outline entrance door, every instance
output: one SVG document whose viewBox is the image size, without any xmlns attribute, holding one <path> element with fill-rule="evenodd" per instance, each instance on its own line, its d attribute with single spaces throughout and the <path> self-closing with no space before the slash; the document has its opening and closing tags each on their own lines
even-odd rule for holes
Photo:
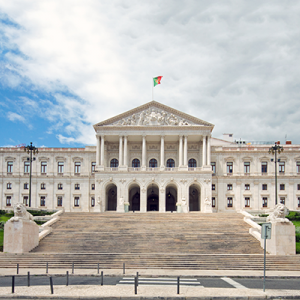
<svg viewBox="0 0 300 300">
<path fill-rule="evenodd" d="M 159 203 L 158 196 L 155 194 L 151 195 L 150 195 L 147 200 L 147 211 L 158 211 L 159 209 Z"/>
</svg>

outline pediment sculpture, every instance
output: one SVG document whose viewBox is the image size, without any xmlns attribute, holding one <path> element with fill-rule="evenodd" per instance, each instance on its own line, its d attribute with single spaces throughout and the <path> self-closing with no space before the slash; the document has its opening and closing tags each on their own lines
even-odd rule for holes
<svg viewBox="0 0 300 300">
<path fill-rule="evenodd" d="M 185 126 L 194 125 L 193 123 L 173 114 L 163 110 L 156 108 L 150 108 L 148 109 L 143 111 L 132 115 L 122 119 L 112 124 L 115 125 L 139 126 L 146 125 L 158 125 L 181 126 Z"/>
</svg>

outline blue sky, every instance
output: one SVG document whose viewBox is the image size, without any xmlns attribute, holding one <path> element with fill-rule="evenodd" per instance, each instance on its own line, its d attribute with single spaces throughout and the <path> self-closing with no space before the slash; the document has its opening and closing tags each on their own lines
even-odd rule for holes
<svg viewBox="0 0 300 300">
<path fill-rule="evenodd" d="M 11 146 L 32 142 L 38 147 L 78 147 L 95 144 L 94 130 L 91 125 L 150 101 L 152 77 L 162 75 L 162 84 L 155 88 L 155 100 L 214 124 L 213 137 L 221 137 L 224 132 L 233 133 L 235 139 L 274 141 L 287 139 L 300 145 L 299 128 L 300 112 L 299 108 L 300 78 L 299 58 L 300 48 L 300 1 L 295 0 L 287 1 L 277 0 L 255 1 L 242 0 L 230 1 L 182 1 L 174 0 L 158 1 L 58 0 L 47 1 L 23 0 L 0 0 L 0 127 L 0 146 Z"/>
</svg>

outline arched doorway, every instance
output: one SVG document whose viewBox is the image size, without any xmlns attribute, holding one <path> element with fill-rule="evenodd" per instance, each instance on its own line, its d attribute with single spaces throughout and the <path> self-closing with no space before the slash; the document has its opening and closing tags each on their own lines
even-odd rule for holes
<svg viewBox="0 0 300 300">
<path fill-rule="evenodd" d="M 166 187 L 166 196 L 165 203 L 166 211 L 176 211 L 177 195 L 177 188 L 174 186 L 170 185 Z"/>
<path fill-rule="evenodd" d="M 148 186 L 147 193 L 147 211 L 159 211 L 159 190 L 157 185 L 153 184 L 152 184 Z"/>
<path fill-rule="evenodd" d="M 106 210 L 109 211 L 116 211 L 117 209 L 117 188 L 115 184 L 111 184 L 107 186 L 106 191 Z"/>
<path fill-rule="evenodd" d="M 130 186 L 129 191 L 128 197 L 130 206 L 129 205 L 129 210 L 132 211 L 140 211 L 140 188 L 137 184 Z"/>
<path fill-rule="evenodd" d="M 200 211 L 200 198 L 201 200 L 200 193 L 200 189 L 196 184 L 195 186 L 194 184 L 189 187 L 189 211 Z"/>
</svg>

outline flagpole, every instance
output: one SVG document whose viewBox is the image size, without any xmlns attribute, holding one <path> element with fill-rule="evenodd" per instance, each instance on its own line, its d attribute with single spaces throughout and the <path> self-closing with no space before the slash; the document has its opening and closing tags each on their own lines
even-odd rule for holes
<svg viewBox="0 0 300 300">
<path fill-rule="evenodd" d="M 152 79 L 152 102 L 154 99 L 154 92 L 153 87 L 154 83 L 153 82 L 153 77 Z"/>
</svg>

